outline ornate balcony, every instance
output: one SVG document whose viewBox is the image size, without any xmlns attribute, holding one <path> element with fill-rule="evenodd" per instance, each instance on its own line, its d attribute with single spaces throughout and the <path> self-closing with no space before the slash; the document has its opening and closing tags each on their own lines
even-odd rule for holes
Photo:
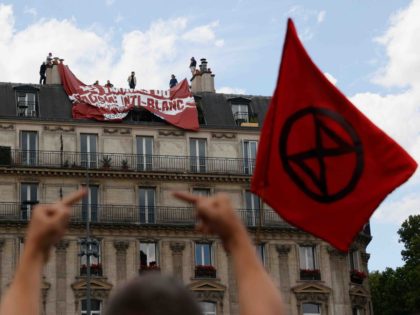
<svg viewBox="0 0 420 315">
<path fill-rule="evenodd" d="M 181 226 L 194 226 L 196 222 L 195 213 L 195 209 L 191 207 L 156 206 L 142 207 L 130 205 L 109 205 L 97 204 L 85 205 L 79 204 L 72 208 L 71 222 L 76 224 L 86 222 L 89 213 L 90 222 L 94 224 L 136 225 Z M 286 223 L 272 210 L 264 209 L 261 213 L 245 209 L 238 209 L 237 211 L 245 225 L 251 228 L 263 227 L 278 228 L 292 228 Z M 25 223 L 30 219 L 33 206 L 16 202 L 4 202 L 0 204 L 0 224 L 3 222 L 20 222 Z"/>
<path fill-rule="evenodd" d="M 94 170 L 101 170 L 125 172 L 157 172 L 218 174 L 239 175 L 251 175 L 254 168 L 255 159 L 244 159 L 217 157 L 204 157 L 186 156 L 131 154 L 117 153 L 100 153 L 92 152 L 88 153 L 60 151 L 22 150 L 13 150 L 8 147 L 0 147 L 0 167 L 19 168 L 51 168 L 55 169 Z"/>
</svg>

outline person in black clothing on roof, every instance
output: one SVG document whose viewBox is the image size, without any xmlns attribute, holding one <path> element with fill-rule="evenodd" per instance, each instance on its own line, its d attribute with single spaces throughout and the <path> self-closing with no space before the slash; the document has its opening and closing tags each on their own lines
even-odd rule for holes
<svg viewBox="0 0 420 315">
<path fill-rule="evenodd" d="M 178 84 L 178 82 L 174 74 L 172 74 L 171 77 L 169 84 L 170 88 L 172 88 Z"/>
<path fill-rule="evenodd" d="M 196 68 L 197 63 L 194 57 L 191 57 L 190 68 L 192 75 L 194 75 Z"/>
<path fill-rule="evenodd" d="M 130 89 L 135 89 L 137 81 L 136 78 L 135 73 L 136 72 L 132 71 L 130 76 L 129 76 L 127 80 L 129 85 Z"/>
<path fill-rule="evenodd" d="M 40 77 L 39 84 L 44 84 L 45 86 L 46 82 L 46 71 L 47 67 L 46 62 L 45 63 L 44 61 L 40 67 L 40 73 L 39 71 Z"/>
</svg>

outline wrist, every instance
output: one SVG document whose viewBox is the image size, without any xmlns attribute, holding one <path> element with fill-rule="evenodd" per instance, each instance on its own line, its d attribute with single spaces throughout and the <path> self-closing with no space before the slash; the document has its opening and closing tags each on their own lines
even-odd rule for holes
<svg viewBox="0 0 420 315">
<path fill-rule="evenodd" d="M 29 239 L 25 243 L 23 254 L 24 257 L 26 257 L 32 261 L 45 261 L 48 255 L 45 250 L 45 249 L 40 248 L 39 243 L 33 240 Z"/>
</svg>

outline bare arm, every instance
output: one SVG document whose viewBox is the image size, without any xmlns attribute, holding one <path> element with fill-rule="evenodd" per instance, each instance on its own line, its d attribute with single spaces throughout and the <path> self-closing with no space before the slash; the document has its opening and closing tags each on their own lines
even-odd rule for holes
<svg viewBox="0 0 420 315">
<path fill-rule="evenodd" d="M 85 190 L 80 190 L 62 199 L 63 200 L 52 205 L 39 205 L 34 208 L 32 218 L 28 228 L 24 251 L 22 255 L 14 278 L 10 287 L 3 297 L 0 306 L 0 315 L 38 315 L 41 296 L 41 291 L 42 269 L 48 258 L 51 247 L 60 240 L 66 230 L 70 214 L 70 206 L 82 198 L 85 193 Z"/>
<path fill-rule="evenodd" d="M 232 206 L 229 198 L 224 194 L 217 194 L 213 197 L 206 197 L 198 196 L 187 193 L 178 192 L 174 194 L 176 197 L 196 205 L 197 209 L 197 215 L 200 222 L 196 229 L 204 233 L 213 233 L 219 235 L 224 245 L 225 249 L 231 253 L 233 259 L 235 274 L 238 285 L 240 311 L 241 315 L 280 315 L 284 314 L 281 296 L 279 292 L 265 270 L 256 254 L 255 249 L 245 228 Z"/>
</svg>

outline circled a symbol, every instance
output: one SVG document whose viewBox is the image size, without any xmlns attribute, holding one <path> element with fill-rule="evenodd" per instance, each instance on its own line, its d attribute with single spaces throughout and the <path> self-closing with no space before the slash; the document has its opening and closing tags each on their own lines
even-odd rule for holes
<svg viewBox="0 0 420 315">
<path fill-rule="evenodd" d="M 279 151 L 283 168 L 295 184 L 307 195 L 318 202 L 327 203 L 334 202 L 343 198 L 353 191 L 361 176 L 364 164 L 362 142 L 354 129 L 341 114 L 329 109 L 313 107 L 308 107 L 292 114 L 283 125 L 279 141 Z M 332 178 L 341 177 L 340 171 L 330 175 L 328 166 L 334 164 L 334 170 L 340 169 L 349 175 L 342 180 L 329 181 Z M 307 141 L 291 136 L 297 134 L 295 130 L 301 128 L 305 126 L 305 135 L 300 129 L 300 137 L 305 136 Z M 353 161 L 344 165 L 337 165 L 345 159 Z M 300 145 L 291 145 L 293 141 L 298 141 Z"/>
</svg>

